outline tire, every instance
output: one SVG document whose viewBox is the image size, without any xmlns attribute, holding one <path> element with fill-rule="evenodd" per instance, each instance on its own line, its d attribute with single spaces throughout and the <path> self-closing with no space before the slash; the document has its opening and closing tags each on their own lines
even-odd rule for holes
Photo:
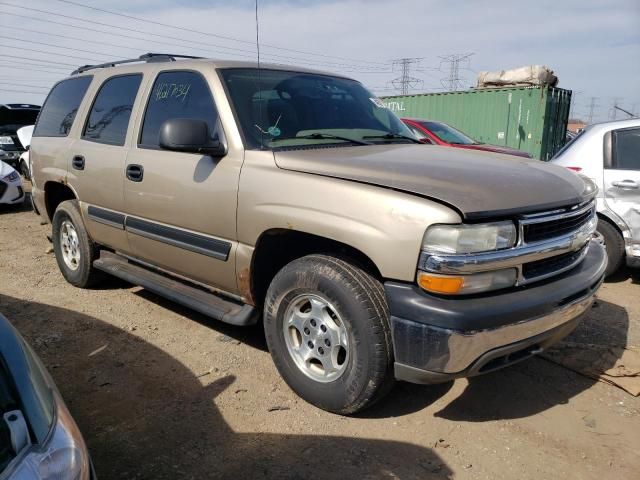
<svg viewBox="0 0 640 480">
<path fill-rule="evenodd" d="M 608 264 L 605 272 L 605 276 L 608 277 L 614 274 L 621 266 L 625 257 L 625 247 L 623 237 L 615 227 L 605 220 L 599 218 L 598 222 L 597 231 L 602 237 L 605 246 L 608 259 Z"/>
<path fill-rule="evenodd" d="M 77 200 L 70 200 L 60 203 L 54 214 L 52 222 L 52 239 L 55 256 L 61 273 L 68 282 L 76 287 L 87 288 L 96 284 L 105 277 L 102 272 L 95 269 L 92 264 L 99 254 L 97 247 L 89 237 L 84 225 L 80 212 Z"/>
<path fill-rule="evenodd" d="M 25 161 L 23 159 L 20 163 L 20 171 L 25 179 L 27 180 L 31 180 L 30 175 L 29 169 Z"/>
<path fill-rule="evenodd" d="M 308 402 L 330 412 L 346 415 L 358 412 L 372 405 L 386 394 L 394 383 L 393 368 L 393 353 L 388 308 L 382 284 L 366 272 L 344 260 L 324 255 L 309 255 L 293 261 L 277 273 L 268 290 L 264 310 L 264 326 L 267 343 L 274 362 L 280 374 L 293 391 Z M 299 356 L 304 351 L 315 357 L 306 362 Z M 285 326 L 292 317 L 298 319 L 297 327 Z"/>
</svg>

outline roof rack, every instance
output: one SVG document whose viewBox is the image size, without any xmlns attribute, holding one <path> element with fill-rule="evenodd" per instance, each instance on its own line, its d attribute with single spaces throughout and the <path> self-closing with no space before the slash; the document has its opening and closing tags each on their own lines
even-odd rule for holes
<svg viewBox="0 0 640 480">
<path fill-rule="evenodd" d="M 184 55 L 180 55 L 163 53 L 147 53 L 137 58 L 116 61 L 93 65 L 85 65 L 79 67 L 70 74 L 73 75 L 79 74 L 93 69 L 113 67 L 117 65 L 129 63 L 144 62 L 150 63 L 159 62 L 168 62 L 175 61 L 179 58 L 190 59 L 202 59 L 203 57 Z"/>
</svg>

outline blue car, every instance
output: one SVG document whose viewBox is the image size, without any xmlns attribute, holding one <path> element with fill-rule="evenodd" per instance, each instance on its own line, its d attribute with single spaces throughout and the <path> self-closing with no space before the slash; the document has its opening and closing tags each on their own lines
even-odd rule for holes
<svg viewBox="0 0 640 480">
<path fill-rule="evenodd" d="M 95 478 L 92 471 L 90 459 L 85 443 L 77 426 L 66 407 L 52 379 L 35 353 L 6 318 L 0 315 L 0 480 L 86 480 Z"/>
</svg>

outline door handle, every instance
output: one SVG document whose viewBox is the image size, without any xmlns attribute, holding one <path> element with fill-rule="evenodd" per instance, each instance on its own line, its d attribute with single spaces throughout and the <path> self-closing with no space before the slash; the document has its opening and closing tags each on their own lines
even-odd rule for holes
<svg viewBox="0 0 640 480">
<path fill-rule="evenodd" d="M 637 189 L 639 188 L 639 184 L 635 181 L 631 180 L 624 180 L 622 181 L 618 181 L 612 182 L 612 185 L 619 188 L 626 190 Z"/>
<path fill-rule="evenodd" d="M 81 155 L 75 155 L 72 160 L 72 167 L 77 170 L 84 170 L 85 166 L 85 158 Z"/>
<path fill-rule="evenodd" d="M 142 165 L 134 164 L 129 164 L 126 169 L 126 176 L 130 181 L 137 182 L 142 182 L 143 178 L 144 169 Z"/>
</svg>

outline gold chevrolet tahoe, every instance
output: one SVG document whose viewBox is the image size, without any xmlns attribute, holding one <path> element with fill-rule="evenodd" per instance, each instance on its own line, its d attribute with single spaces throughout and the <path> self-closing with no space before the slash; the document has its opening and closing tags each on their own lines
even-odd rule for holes
<svg viewBox="0 0 640 480">
<path fill-rule="evenodd" d="M 396 379 L 419 383 L 435 383 L 492 371 L 539 353 L 576 327 L 602 281 L 607 259 L 602 246 L 591 240 L 597 223 L 594 186 L 567 169 L 515 157 L 421 145 L 394 114 L 359 82 L 345 77 L 305 69 L 148 53 L 137 59 L 82 67 L 53 87 L 40 113 L 31 144 L 34 210 L 52 225 L 53 248 L 65 280 L 83 289 L 99 281 L 106 272 L 221 321 L 239 325 L 263 324 L 270 353 L 280 374 L 297 394 L 323 409 L 343 414 L 355 413 L 383 397 Z"/>
</svg>

